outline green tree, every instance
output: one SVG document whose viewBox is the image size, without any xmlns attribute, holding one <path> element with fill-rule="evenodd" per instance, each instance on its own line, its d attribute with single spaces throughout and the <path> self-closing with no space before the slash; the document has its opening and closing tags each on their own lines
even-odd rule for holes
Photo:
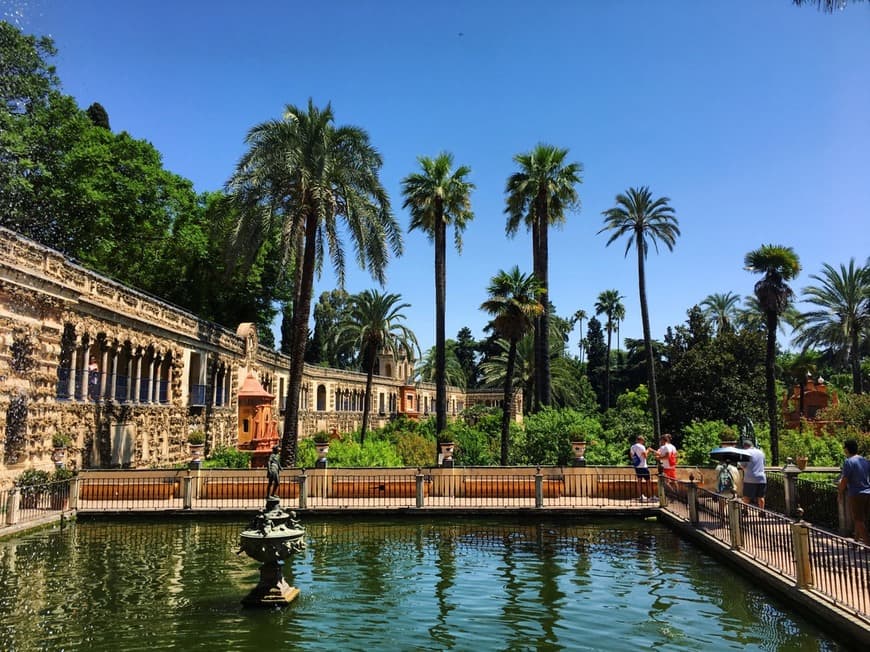
<svg viewBox="0 0 870 652">
<path fill-rule="evenodd" d="M 575 186 L 581 183 L 582 163 L 565 163 L 569 150 L 539 143 L 531 152 L 517 155 L 513 159 L 521 169 L 509 177 L 506 186 L 507 236 L 514 236 L 521 223 L 525 223 L 532 235 L 533 263 L 533 272 L 544 291 L 541 300 L 544 310 L 536 322 L 535 335 L 535 409 L 551 405 L 550 348 L 549 325 L 550 304 L 547 290 L 549 286 L 548 269 L 548 241 L 549 225 L 561 225 L 565 220 L 565 211 L 574 208 L 579 209 L 579 197 Z"/>
<path fill-rule="evenodd" d="M 799 258 L 792 248 L 778 245 L 765 245 L 746 254 L 744 264 L 748 271 L 763 274 L 763 278 L 754 285 L 754 291 L 760 307 L 764 314 L 767 340 L 765 361 L 766 383 L 766 399 L 770 433 L 771 457 L 774 465 L 779 463 L 778 427 L 775 368 L 776 350 L 776 334 L 780 316 L 790 303 L 794 293 L 786 282 L 798 276 L 800 269 Z"/>
<path fill-rule="evenodd" d="M 337 338 L 337 334 L 340 324 L 348 317 L 352 297 L 344 289 L 334 289 L 320 294 L 319 299 L 313 310 L 314 324 L 313 333 L 306 347 L 306 362 L 326 367 L 341 369 L 348 369 L 352 365 L 356 352 L 354 346 Z"/>
<path fill-rule="evenodd" d="M 472 389 L 479 387 L 479 370 L 477 361 L 478 349 L 478 344 L 474 338 L 469 327 L 462 327 L 457 333 L 455 349 L 456 358 L 463 370 L 466 388 Z"/>
<path fill-rule="evenodd" d="M 412 358 L 419 354 L 419 347 L 414 333 L 403 324 L 405 317 L 401 311 L 411 305 L 402 302 L 399 295 L 390 293 L 382 294 L 375 290 L 366 290 L 358 294 L 351 296 L 347 315 L 337 328 L 336 339 L 340 342 L 352 345 L 359 350 L 361 364 L 366 373 L 366 385 L 360 439 L 360 443 L 364 444 L 370 410 L 373 376 L 378 353 L 384 351 L 391 353 L 396 360 L 406 356 Z"/>
<path fill-rule="evenodd" d="M 723 294 L 719 293 L 710 294 L 702 301 L 700 305 L 703 310 L 705 315 L 711 322 L 715 326 L 717 333 L 721 333 L 733 330 L 735 321 L 737 314 L 737 307 L 741 299 L 740 295 L 729 292 Z"/>
<path fill-rule="evenodd" d="M 608 246 L 620 237 L 627 236 L 626 257 L 633 245 L 637 251 L 638 282 L 643 332 L 648 364 L 648 383 L 650 403 L 656 440 L 661 436 L 661 429 L 655 373 L 655 367 L 650 330 L 644 265 L 650 242 L 654 245 L 657 252 L 659 240 L 671 251 L 680 232 L 677 219 L 667 197 L 653 198 L 647 186 L 639 189 L 631 188 L 624 194 L 616 195 L 616 206 L 603 212 L 605 219 L 605 225 L 599 232 L 610 231 L 611 235 L 607 242 Z"/>
<path fill-rule="evenodd" d="M 863 393 L 863 380 L 861 370 L 861 353 L 870 331 L 870 262 L 862 267 L 856 267 L 852 258 L 847 267 L 841 264 L 839 272 L 829 264 L 823 264 L 822 274 L 809 276 L 819 285 L 811 285 L 803 290 L 803 299 L 817 308 L 801 314 L 798 321 L 800 331 L 795 343 L 807 346 L 817 346 L 827 348 L 834 357 L 848 360 L 852 375 L 853 391 L 857 394 Z"/>
<path fill-rule="evenodd" d="M 480 308 L 492 317 L 493 330 L 508 341 L 509 347 L 504 382 L 501 429 L 501 464 L 505 467 L 508 463 L 511 412 L 514 394 L 513 381 L 516 358 L 517 344 L 522 337 L 533 328 L 534 319 L 543 312 L 543 307 L 538 298 L 544 292 L 535 276 L 521 273 L 518 267 L 514 266 L 509 272 L 502 270 L 493 277 L 487 290 L 488 296 Z"/>
<path fill-rule="evenodd" d="M 320 110 L 310 99 L 306 110 L 289 104 L 282 120 L 269 120 L 253 127 L 245 138 L 249 149 L 241 159 L 228 185 L 245 209 L 239 224 L 239 232 L 261 234 L 259 245 L 279 228 L 282 258 L 286 266 L 295 263 L 293 305 L 293 323 L 287 403 L 281 449 L 283 464 L 295 464 L 298 441 L 298 410 L 315 272 L 321 270 L 324 254 L 328 249 L 339 287 L 344 287 L 345 257 L 342 231 L 346 232 L 354 246 L 358 266 L 369 270 L 375 280 L 382 284 L 390 251 L 399 256 L 402 251 L 401 231 L 391 211 L 389 199 L 379 177 L 382 159 L 364 130 L 351 126 L 335 126 L 331 104 Z"/>
<path fill-rule="evenodd" d="M 621 301 L 622 297 L 617 290 L 605 290 L 599 294 L 594 307 L 596 312 L 596 316 L 603 314 L 607 317 L 605 324 L 605 328 L 607 333 L 607 344 L 605 362 L 604 393 L 604 409 L 610 409 L 610 376 L 611 354 L 611 337 L 616 323 L 615 318 L 618 313 L 624 314 L 624 307 Z"/>
<path fill-rule="evenodd" d="M 461 236 L 467 224 L 473 217 L 470 202 L 470 195 L 475 185 L 465 179 L 470 173 L 470 167 L 460 166 L 453 170 L 453 155 L 442 153 L 435 158 L 423 157 L 417 158 L 423 172 L 409 174 L 402 180 L 403 207 L 409 209 L 411 215 L 410 230 L 421 229 L 434 244 L 435 256 L 436 342 L 435 382 L 436 386 L 436 436 L 446 428 L 447 400 L 445 371 L 446 363 L 446 341 L 445 326 L 446 304 L 446 239 L 447 225 L 452 223 L 454 231 L 454 241 L 457 251 L 461 251 L 462 241 Z"/>
<path fill-rule="evenodd" d="M 103 128 L 107 130 L 111 130 L 108 113 L 100 103 L 96 102 L 90 105 L 86 111 L 86 113 L 93 124 L 95 126 Z"/>
<path fill-rule="evenodd" d="M 456 353 L 456 340 L 448 339 L 445 343 L 444 366 L 444 376 L 446 384 L 466 389 L 466 376 L 463 368 Z M 415 374 L 420 380 L 435 383 L 437 363 L 437 347 L 433 346 L 423 354 L 415 369 Z"/>
</svg>

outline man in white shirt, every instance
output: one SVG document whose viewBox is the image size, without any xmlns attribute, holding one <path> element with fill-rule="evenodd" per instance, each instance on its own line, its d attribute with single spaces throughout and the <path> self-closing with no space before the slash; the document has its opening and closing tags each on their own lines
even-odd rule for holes
<svg viewBox="0 0 870 652">
<path fill-rule="evenodd" d="M 751 502 L 756 502 L 759 508 L 764 510 L 765 506 L 766 483 L 765 464 L 765 456 L 763 451 L 755 447 L 749 439 L 743 441 L 744 452 L 750 455 L 750 460 L 740 463 L 744 471 L 743 486 L 743 502 L 747 504 Z"/>
<path fill-rule="evenodd" d="M 649 501 L 655 501 L 654 497 L 646 497 L 652 493 L 650 475 L 647 459 L 648 450 L 645 444 L 645 437 L 639 434 L 636 439 L 636 443 L 632 445 L 629 454 L 633 466 L 635 470 L 638 489 L 638 500 L 642 502 Z"/>
</svg>

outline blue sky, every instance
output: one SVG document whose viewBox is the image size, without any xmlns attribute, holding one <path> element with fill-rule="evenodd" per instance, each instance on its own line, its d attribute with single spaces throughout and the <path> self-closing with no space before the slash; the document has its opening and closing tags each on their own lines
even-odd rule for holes
<svg viewBox="0 0 870 652">
<path fill-rule="evenodd" d="M 794 6 L 787 0 L 554 2 L 500 1 L 448 2 L 161 2 L 0 0 L 4 16 L 29 33 L 52 35 L 60 52 L 55 62 L 65 90 L 84 107 L 97 100 L 107 109 L 113 128 L 150 141 L 163 153 L 165 167 L 192 180 L 199 191 L 220 189 L 244 150 L 244 135 L 254 124 L 280 116 L 285 104 L 332 103 L 338 124 L 363 126 L 385 158 L 382 176 L 400 223 L 407 228 L 409 217 L 401 208 L 400 179 L 417 169 L 416 157 L 447 151 L 472 169 L 474 219 L 465 232 L 463 253 L 449 252 L 447 264 L 447 335 L 452 338 L 466 324 L 480 338 L 487 319 L 479 310 L 489 279 L 502 268 L 532 269 L 529 234 L 505 239 L 504 183 L 516 169 L 512 157 L 542 141 L 570 149 L 570 158 L 585 165 L 581 207 L 550 239 L 550 297 L 563 317 L 581 308 L 591 315 L 597 294 L 615 288 L 626 298 L 623 336 L 641 337 L 636 262 L 617 242 L 606 249 L 601 215 L 627 187 L 645 185 L 670 199 L 683 230 L 674 250 L 650 255 L 647 266 L 652 335 L 661 339 L 667 326 L 683 323 L 687 309 L 715 291 L 750 295 L 755 278 L 743 269 L 744 254 L 766 242 L 793 246 L 804 267 L 793 288 L 805 288 L 824 263 L 865 262 L 870 252 L 870 6 L 861 2 L 833 15 Z M 424 349 L 434 344 L 433 248 L 421 232 L 405 235 L 405 255 L 389 265 L 387 287 L 412 305 L 405 312 Z M 354 292 L 375 286 L 366 273 L 349 267 L 347 290 Z M 315 297 L 335 283 L 326 272 L 315 289 Z"/>
</svg>

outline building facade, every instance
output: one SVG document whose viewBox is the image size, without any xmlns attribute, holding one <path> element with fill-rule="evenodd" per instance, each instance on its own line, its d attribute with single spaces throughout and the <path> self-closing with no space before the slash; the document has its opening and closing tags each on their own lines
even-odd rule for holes
<svg viewBox="0 0 870 652">
<path fill-rule="evenodd" d="M 204 430 L 209 447 L 237 445 L 241 437 L 238 393 L 248 375 L 254 375 L 264 390 L 276 396 L 273 418 L 282 425 L 288 382 L 289 358 L 259 344 L 255 324 L 241 324 L 234 332 L 81 267 L 58 253 L 5 229 L 0 229 L 0 442 L 0 487 L 27 468 L 50 468 L 55 434 L 70 438 L 69 460 L 73 466 L 146 468 L 175 464 L 187 459 L 186 442 L 190 431 Z M 300 399 L 299 432 L 304 438 L 320 430 L 352 431 L 360 427 L 365 389 L 365 373 L 306 365 Z M 383 355 L 378 360 L 372 393 L 371 427 L 379 427 L 398 414 L 420 419 L 434 412 L 435 388 L 432 383 L 412 383 L 413 363 Z M 454 416 L 473 403 L 500 404 L 500 391 L 467 394 L 459 387 L 448 387 L 448 414 Z M 515 419 L 522 420 L 522 396 L 514 404 Z"/>
</svg>

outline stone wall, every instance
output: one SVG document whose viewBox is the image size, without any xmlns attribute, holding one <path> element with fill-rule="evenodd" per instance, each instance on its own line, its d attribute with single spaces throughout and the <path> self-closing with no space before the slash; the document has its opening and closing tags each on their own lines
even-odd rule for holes
<svg viewBox="0 0 870 652">
<path fill-rule="evenodd" d="M 243 324 L 234 332 L 83 268 L 58 253 L 0 227 L 0 487 L 6 486 L 22 471 L 29 468 L 52 469 L 53 436 L 61 432 L 72 440 L 67 457 L 69 466 L 146 468 L 179 465 L 188 461 L 187 434 L 196 429 L 207 433 L 207 449 L 238 443 L 238 391 L 247 374 L 253 374 L 268 392 L 276 395 L 274 420 L 283 425 L 283 405 L 288 385 L 289 357 L 259 345 L 254 324 Z M 303 438 L 321 430 L 345 432 L 360 428 L 366 374 L 306 365 L 304 372 L 298 431 Z M 431 383 L 409 385 L 409 379 L 394 376 L 410 367 L 405 361 L 383 367 L 394 371 L 393 377 L 374 376 L 370 427 L 379 427 L 400 412 L 422 417 L 434 412 L 435 388 Z M 447 412 L 453 417 L 470 402 L 461 388 L 449 387 Z M 411 409 L 401 399 L 412 395 L 417 402 Z M 478 392 L 472 402 L 487 399 Z M 492 392 L 492 400 L 500 400 L 500 392 Z"/>
</svg>

